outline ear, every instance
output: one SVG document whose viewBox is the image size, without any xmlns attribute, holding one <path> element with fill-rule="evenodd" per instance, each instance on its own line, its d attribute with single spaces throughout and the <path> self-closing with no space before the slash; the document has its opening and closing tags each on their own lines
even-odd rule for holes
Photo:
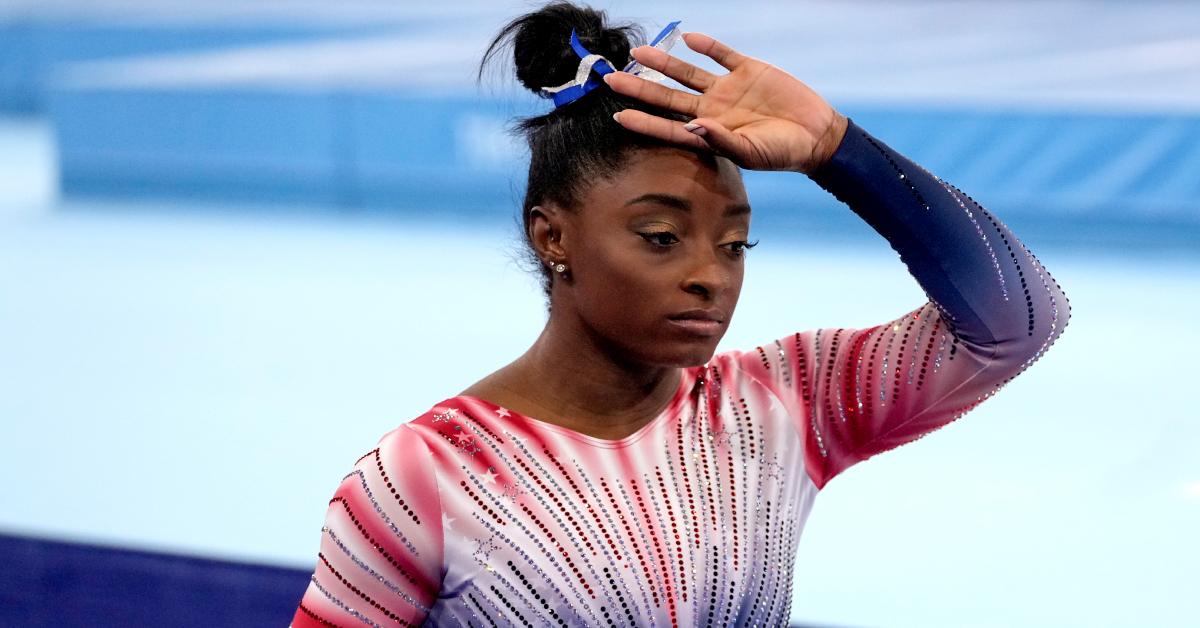
<svg viewBox="0 0 1200 628">
<path fill-rule="evenodd" d="M 566 212 L 552 202 L 544 205 L 537 205 L 531 208 L 529 220 L 530 239 L 539 258 L 543 260 L 566 261 L 568 254 L 563 235 L 566 221 Z"/>
</svg>

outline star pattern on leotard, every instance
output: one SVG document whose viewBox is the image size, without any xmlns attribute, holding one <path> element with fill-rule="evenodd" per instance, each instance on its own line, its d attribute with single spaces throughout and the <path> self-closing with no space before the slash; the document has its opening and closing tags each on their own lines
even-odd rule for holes
<svg viewBox="0 0 1200 628">
<path fill-rule="evenodd" d="M 502 493 L 504 497 L 509 499 L 515 503 L 520 496 L 526 494 L 526 491 L 522 489 L 515 483 L 505 483 Z"/>
<path fill-rule="evenodd" d="M 463 434 L 459 438 L 458 448 L 464 453 L 468 455 L 473 456 L 482 449 L 478 443 L 477 443 L 473 437 Z"/>
<path fill-rule="evenodd" d="M 494 542 L 493 538 L 490 537 L 486 539 L 472 539 L 476 546 L 472 555 L 476 562 L 486 567 L 494 551 L 501 547 Z"/>
<path fill-rule="evenodd" d="M 715 448 L 719 449 L 723 447 L 727 448 L 732 446 L 732 438 L 742 432 L 740 428 L 732 430 L 728 430 L 723 427 L 709 434 Z"/>
<path fill-rule="evenodd" d="M 442 423 L 457 419 L 458 417 L 458 410 L 454 408 L 450 408 L 442 412 L 434 413 L 433 418 L 433 423 Z"/>
<path fill-rule="evenodd" d="M 496 479 L 498 475 L 495 471 L 494 467 L 490 467 L 484 475 L 484 481 L 490 484 L 494 485 L 497 483 Z"/>
<path fill-rule="evenodd" d="M 763 477 L 776 479 L 777 480 L 783 478 L 785 467 L 774 460 L 766 460 L 765 457 L 760 457 L 759 460 L 761 472 Z"/>
</svg>

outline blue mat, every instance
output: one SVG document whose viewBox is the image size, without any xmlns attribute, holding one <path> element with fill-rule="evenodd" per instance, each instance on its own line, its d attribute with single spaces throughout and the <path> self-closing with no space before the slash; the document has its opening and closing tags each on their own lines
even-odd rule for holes
<svg viewBox="0 0 1200 628">
<path fill-rule="evenodd" d="M 310 577 L 310 571 L 15 536 L 0 534 L 0 625 L 16 627 L 85 626 L 98 628 L 114 626 L 285 626 L 290 620 Z"/>
</svg>

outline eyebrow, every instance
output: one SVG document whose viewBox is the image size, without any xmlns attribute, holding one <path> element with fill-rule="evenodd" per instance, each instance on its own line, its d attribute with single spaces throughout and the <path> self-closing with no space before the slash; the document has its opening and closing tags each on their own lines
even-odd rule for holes
<svg viewBox="0 0 1200 628">
<path fill-rule="evenodd" d="M 692 212 L 692 204 L 688 199 L 673 195 L 658 193 L 649 193 L 637 197 L 625 203 L 625 207 L 640 203 L 655 203 L 688 213 Z M 751 213 L 751 207 L 746 204 L 733 204 L 726 207 L 724 216 L 735 216 Z"/>
</svg>

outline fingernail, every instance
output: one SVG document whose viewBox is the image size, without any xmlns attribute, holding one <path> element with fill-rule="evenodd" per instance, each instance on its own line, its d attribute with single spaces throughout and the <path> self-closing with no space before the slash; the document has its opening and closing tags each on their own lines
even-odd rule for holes
<svg viewBox="0 0 1200 628">
<path fill-rule="evenodd" d="M 620 122 L 619 115 L 620 112 L 615 112 L 612 117 L 613 117 L 614 120 L 619 123 Z"/>
<path fill-rule="evenodd" d="M 707 129 L 700 125 L 693 122 L 685 124 L 683 128 L 688 131 L 698 136 L 703 136 L 707 133 Z"/>
<path fill-rule="evenodd" d="M 613 73 L 609 73 L 602 76 L 602 80 L 607 84 L 611 83 L 610 82 L 610 77 L 613 76 Z"/>
</svg>

